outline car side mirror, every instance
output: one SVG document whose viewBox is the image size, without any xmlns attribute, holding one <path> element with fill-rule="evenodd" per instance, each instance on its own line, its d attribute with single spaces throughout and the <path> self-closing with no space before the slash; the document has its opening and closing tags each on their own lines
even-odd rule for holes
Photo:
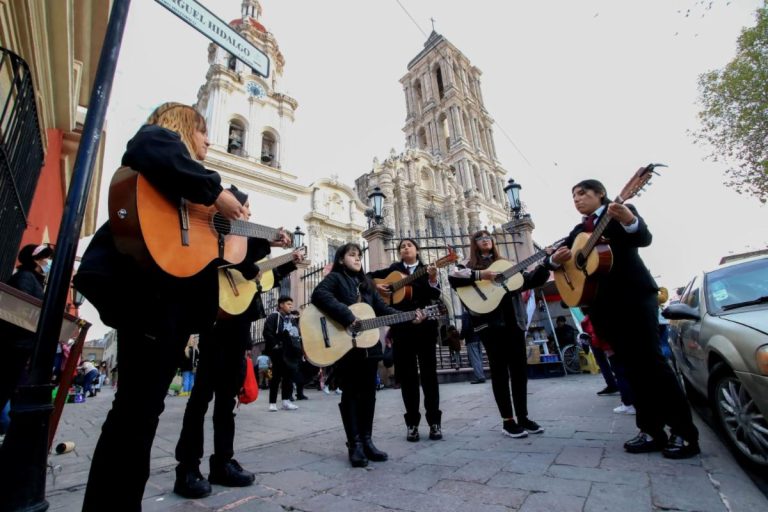
<svg viewBox="0 0 768 512">
<path fill-rule="evenodd" d="M 698 310 L 686 304 L 680 303 L 672 304 L 665 308 L 661 313 L 664 318 L 671 320 L 700 320 L 701 318 Z"/>
</svg>

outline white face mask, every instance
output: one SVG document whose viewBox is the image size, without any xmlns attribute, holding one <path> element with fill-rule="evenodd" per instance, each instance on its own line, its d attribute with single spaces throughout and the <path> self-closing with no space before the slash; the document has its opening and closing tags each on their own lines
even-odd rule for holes
<svg viewBox="0 0 768 512">
<path fill-rule="evenodd" d="M 40 265 L 41 270 L 44 275 L 48 275 L 51 269 L 52 263 L 51 259 L 45 259 Z"/>
</svg>

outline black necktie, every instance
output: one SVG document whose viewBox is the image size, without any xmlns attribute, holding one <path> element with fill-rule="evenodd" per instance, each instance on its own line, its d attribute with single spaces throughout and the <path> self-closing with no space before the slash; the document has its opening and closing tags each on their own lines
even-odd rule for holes
<svg viewBox="0 0 768 512">
<path fill-rule="evenodd" d="M 597 218 L 597 214 L 593 213 L 584 220 L 584 232 L 593 232 L 595 227 L 595 223 Z"/>
</svg>

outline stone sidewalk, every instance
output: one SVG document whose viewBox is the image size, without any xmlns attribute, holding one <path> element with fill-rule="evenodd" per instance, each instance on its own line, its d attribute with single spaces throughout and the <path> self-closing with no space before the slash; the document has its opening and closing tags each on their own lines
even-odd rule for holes
<svg viewBox="0 0 768 512">
<path fill-rule="evenodd" d="M 524 439 L 509 439 L 500 433 L 501 424 L 489 384 L 460 383 L 441 385 L 444 441 L 429 441 L 422 425 L 422 442 L 406 443 L 399 390 L 379 391 L 374 436 L 377 445 L 391 456 L 387 463 L 370 463 L 366 469 L 352 469 L 347 462 L 344 439 L 337 407 L 338 397 L 308 390 L 309 400 L 298 402 L 299 411 L 268 412 L 266 394 L 238 411 L 235 455 L 244 467 L 257 473 L 255 485 L 237 489 L 213 486 L 213 495 L 201 500 L 186 500 L 172 493 L 175 463 L 173 455 L 186 399 L 169 396 L 152 452 L 152 473 L 145 492 L 144 511 L 284 510 L 344 512 L 409 511 L 567 511 L 745 511 L 768 510 L 768 500 L 757 488 L 710 429 L 696 418 L 701 432 L 702 455 L 686 461 L 668 461 L 659 454 L 625 454 L 621 444 L 636 433 L 633 416 L 613 414 L 618 397 L 597 397 L 594 393 L 604 385 L 599 376 L 583 375 L 529 381 L 529 414 L 547 430 Z M 66 405 L 55 443 L 74 440 L 77 449 L 64 455 L 51 455 L 52 470 L 48 480 L 48 500 L 53 511 L 80 510 L 91 454 L 111 399 L 111 389 L 84 403 Z M 209 420 L 206 433 L 206 453 L 210 453 L 212 434 Z M 115 461 L 115 478 L 119 478 L 119 461 Z M 118 504 L 105 504 L 105 508 L 119 510 Z M 207 460 L 201 469 L 207 475 Z"/>
</svg>

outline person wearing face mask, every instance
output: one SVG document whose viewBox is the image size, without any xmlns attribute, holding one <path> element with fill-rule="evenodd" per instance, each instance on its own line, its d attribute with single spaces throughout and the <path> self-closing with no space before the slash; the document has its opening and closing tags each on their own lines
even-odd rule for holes
<svg viewBox="0 0 768 512">
<path fill-rule="evenodd" d="M 3 355 L 0 359 L 0 410 L 10 400 L 16 387 L 25 377 L 26 366 L 33 349 L 34 333 L 0 320 L 0 338 L 3 342 Z M 46 244 L 41 245 L 30 244 L 24 246 L 20 251 L 18 256 L 19 264 L 15 273 L 8 279 L 7 284 L 20 291 L 35 298 L 43 300 L 45 281 L 50 268 L 53 252 L 52 248 Z"/>
</svg>

